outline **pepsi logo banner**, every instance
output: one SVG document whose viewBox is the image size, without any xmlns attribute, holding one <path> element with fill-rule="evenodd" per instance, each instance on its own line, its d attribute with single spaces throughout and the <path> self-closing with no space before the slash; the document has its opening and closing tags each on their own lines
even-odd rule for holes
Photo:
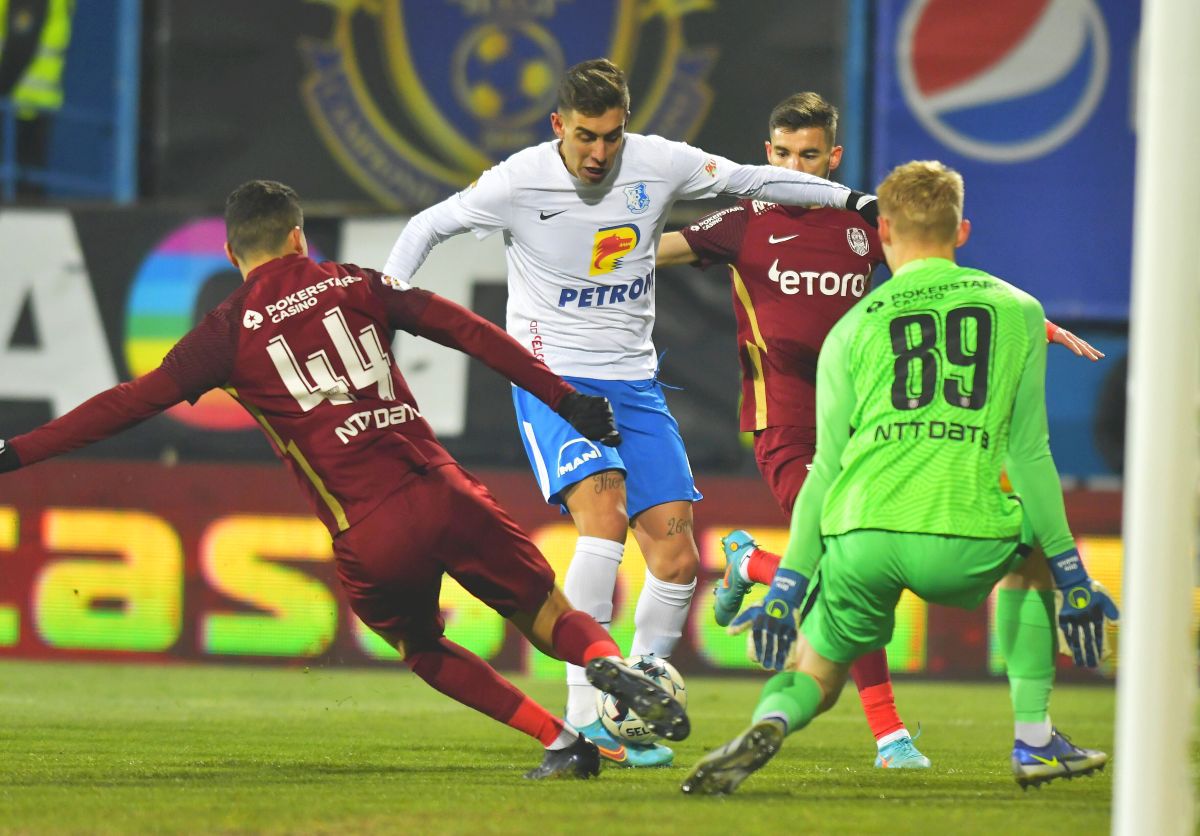
<svg viewBox="0 0 1200 836">
<path fill-rule="evenodd" d="M 885 0 L 876 6 L 876 89 L 872 171 L 876 184 L 896 165 L 914 159 L 939 159 L 961 172 L 966 180 L 966 215 L 973 223 L 972 237 L 960 253 L 960 262 L 994 273 L 1039 297 L 1051 318 L 1121 321 L 1128 318 L 1135 142 L 1133 75 L 1141 5 L 1123 0 L 998 0 L 987 4 L 937 0 Z"/>
</svg>

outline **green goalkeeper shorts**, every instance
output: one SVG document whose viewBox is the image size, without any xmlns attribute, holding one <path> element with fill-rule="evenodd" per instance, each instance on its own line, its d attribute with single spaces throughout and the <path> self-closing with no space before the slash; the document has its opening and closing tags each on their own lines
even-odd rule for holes
<svg viewBox="0 0 1200 836">
<path fill-rule="evenodd" d="M 972 610 L 985 601 L 995 584 L 1024 560 L 1019 538 L 996 540 L 874 530 L 859 530 L 823 539 L 825 549 L 801 630 L 811 646 L 826 659 L 849 664 L 865 653 L 887 646 L 896 624 L 894 611 L 904 588 L 928 602 Z"/>
</svg>

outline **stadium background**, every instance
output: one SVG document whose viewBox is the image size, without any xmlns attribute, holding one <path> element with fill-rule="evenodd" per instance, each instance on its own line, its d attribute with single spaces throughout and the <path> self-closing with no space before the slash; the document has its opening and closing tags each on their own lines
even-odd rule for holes
<svg viewBox="0 0 1200 836">
<path fill-rule="evenodd" d="M 0 437 L 12 436 L 65 411 L 94 392 L 153 368 L 167 348 L 239 280 L 221 256 L 223 196 L 245 178 L 270 177 L 294 184 L 307 204 L 309 239 L 323 257 L 380 265 L 407 214 L 463 186 L 494 159 L 547 136 L 555 76 L 564 65 L 605 53 L 631 71 L 634 130 L 661 133 L 743 162 L 759 162 L 770 107 L 797 89 L 819 90 L 842 108 L 843 182 L 868 189 L 895 163 L 914 158 L 941 158 L 965 173 L 975 235 L 961 254 L 1044 299 L 1048 315 L 1108 352 L 1094 365 L 1053 348 L 1048 376 L 1052 445 L 1068 491 L 1069 514 L 1092 572 L 1114 591 L 1121 587 L 1120 497 L 1135 124 L 1130 77 L 1138 24 L 1136 6 L 1116 0 L 1015 0 L 972 14 L 950 0 L 808 3 L 756 0 L 752 10 L 730 0 L 624 0 L 586 5 L 568 0 L 451 0 L 362 2 L 116 0 L 79 4 L 63 82 L 66 103 L 50 119 L 45 169 L 18 171 L 11 146 L 1 145 Z M 359 630 L 332 579 L 330 544 L 258 431 L 218 392 L 79 454 L 0 480 L 0 657 L 144 660 L 176 658 L 319 664 L 388 664 L 395 656 Z M 705 575 L 678 662 L 686 674 L 748 668 L 742 644 L 710 625 L 707 590 L 722 564 L 717 538 L 730 527 L 751 527 L 765 544 L 782 545 L 786 522 L 759 479 L 736 425 L 737 369 L 725 271 L 673 268 L 659 275 L 656 339 L 670 393 L 705 500 L 695 513 Z M 569 522 L 541 504 L 514 434 L 506 382 L 446 350 L 402 338 L 394 351 L 422 407 L 453 453 L 480 474 L 562 571 L 574 540 Z M 995 675 L 988 606 L 964 615 L 905 599 L 890 656 L 896 672 L 963 677 Z M 437 248 L 419 281 L 502 323 L 504 269 L 499 240 L 462 237 Z M 496 616 L 447 582 L 444 599 L 451 636 L 502 667 L 555 675 L 555 665 L 524 651 Z M 634 600 L 644 571 L 632 538 L 622 570 L 621 599 Z M 673 222 L 683 225 L 714 206 L 680 204 Z M 615 632 L 627 643 L 633 608 L 619 607 Z M 15 113 L 5 107 L 5 137 L 14 135 Z"/>
</svg>

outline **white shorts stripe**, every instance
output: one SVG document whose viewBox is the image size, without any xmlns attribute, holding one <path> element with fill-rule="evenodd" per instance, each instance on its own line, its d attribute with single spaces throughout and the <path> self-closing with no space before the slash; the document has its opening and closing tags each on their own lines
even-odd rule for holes
<svg viewBox="0 0 1200 836">
<path fill-rule="evenodd" d="M 523 430 L 530 446 L 533 456 L 539 483 L 544 499 L 548 499 L 550 492 L 549 475 L 542 455 L 538 446 L 533 426 L 530 422 L 526 421 L 522 423 Z"/>
</svg>

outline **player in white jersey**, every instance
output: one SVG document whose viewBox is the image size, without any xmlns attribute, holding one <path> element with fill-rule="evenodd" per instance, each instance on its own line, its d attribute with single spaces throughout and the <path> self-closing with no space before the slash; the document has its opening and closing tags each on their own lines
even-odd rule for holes
<svg viewBox="0 0 1200 836">
<path fill-rule="evenodd" d="M 570 512 L 580 535 L 563 587 L 570 601 L 605 625 L 611 621 L 616 577 L 630 527 L 647 561 L 646 583 L 637 603 L 632 653 L 669 657 L 684 628 L 700 562 L 692 531 L 692 502 L 699 499 L 679 432 L 657 381 L 657 358 L 651 338 L 654 316 L 655 252 L 670 208 L 676 200 L 735 195 L 783 203 L 857 209 L 873 220 L 874 198 L 810 175 L 769 166 L 743 166 L 677 141 L 625 133 L 630 100 L 624 72 L 603 58 L 570 67 L 559 86 L 558 109 L 550 118 L 556 139 L 518 152 L 482 175 L 474 185 L 415 216 L 398 237 L 384 271 L 397 280 L 409 281 L 436 242 L 470 230 L 480 237 L 503 231 L 508 269 L 507 331 L 582 392 L 609 398 L 624 442 L 618 450 L 588 441 L 527 393 L 513 389 L 521 436 L 545 499 Z M 673 753 L 662 745 L 626 746 L 609 736 L 598 721 L 593 692 L 580 669 L 568 669 L 567 720 L 595 741 L 608 759 L 627 765 L 666 765 Z"/>
</svg>

